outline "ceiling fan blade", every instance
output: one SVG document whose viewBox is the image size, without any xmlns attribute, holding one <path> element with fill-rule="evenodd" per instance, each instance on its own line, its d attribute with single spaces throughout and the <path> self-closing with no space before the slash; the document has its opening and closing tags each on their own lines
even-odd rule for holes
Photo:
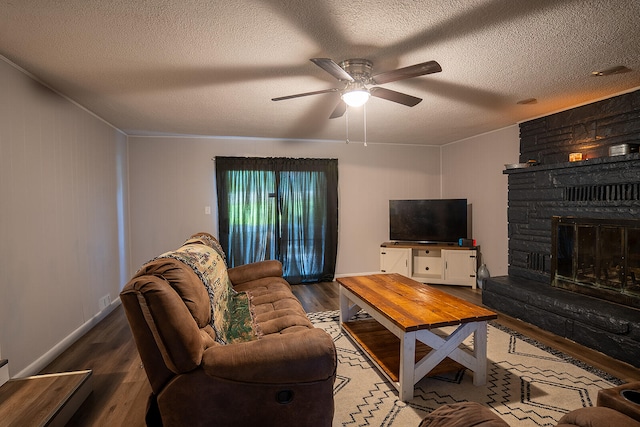
<svg viewBox="0 0 640 427">
<path fill-rule="evenodd" d="M 389 89 L 378 87 L 374 87 L 368 90 L 372 96 L 398 103 L 411 107 L 415 106 L 422 101 L 422 99 L 406 94 L 395 91 Z"/>
<path fill-rule="evenodd" d="M 329 118 L 331 119 L 338 118 L 342 116 L 343 116 L 346 111 L 347 106 L 345 102 L 342 100 L 340 100 L 332 113 Z"/>
<path fill-rule="evenodd" d="M 353 77 L 349 74 L 341 67 L 337 63 L 332 60 L 328 58 L 312 58 L 310 60 L 327 72 L 337 79 L 340 80 L 350 81 L 350 82 L 354 81 Z"/>
<path fill-rule="evenodd" d="M 332 88 L 330 89 L 322 90 L 297 94 L 274 98 L 272 98 L 272 101 L 278 101 L 296 98 L 313 95 L 328 93 L 340 91 L 340 89 L 336 88 Z"/>
<path fill-rule="evenodd" d="M 443 70 L 437 61 L 429 61 L 423 63 L 417 64 L 387 72 L 380 73 L 373 76 L 373 79 L 376 84 L 382 84 L 391 82 L 415 77 L 428 74 L 440 72 Z"/>
</svg>

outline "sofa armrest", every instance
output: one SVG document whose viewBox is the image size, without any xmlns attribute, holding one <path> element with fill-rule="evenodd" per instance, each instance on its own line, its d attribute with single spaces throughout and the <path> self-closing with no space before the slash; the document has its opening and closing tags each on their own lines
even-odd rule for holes
<svg viewBox="0 0 640 427">
<path fill-rule="evenodd" d="M 609 427 L 613 426 L 640 427 L 640 423 L 624 414 L 613 409 L 605 407 L 584 407 L 572 411 L 564 415 L 559 421 L 557 427 Z"/>
<path fill-rule="evenodd" d="M 272 336 L 257 340 L 208 348 L 203 355 L 202 366 L 207 375 L 234 381 L 253 383 L 286 383 L 322 381 L 335 375 L 337 364 L 336 350 L 331 336 L 322 330 L 317 328 L 299 332 Z"/>
<path fill-rule="evenodd" d="M 228 275 L 231 282 L 234 286 L 243 283 L 268 277 L 282 277 L 283 273 L 281 262 L 276 260 L 267 260 L 248 264 L 228 269 Z"/>
</svg>

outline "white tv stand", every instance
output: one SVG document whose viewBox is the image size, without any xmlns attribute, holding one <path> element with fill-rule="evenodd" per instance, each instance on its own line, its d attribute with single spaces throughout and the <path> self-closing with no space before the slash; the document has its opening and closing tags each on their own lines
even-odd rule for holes
<svg viewBox="0 0 640 427">
<path fill-rule="evenodd" d="M 428 284 L 444 284 L 476 287 L 477 255 L 477 247 L 461 247 L 453 244 L 449 245 L 439 244 L 425 244 L 406 242 L 384 242 L 380 248 L 380 268 L 383 273 L 398 273 L 420 282 Z"/>
</svg>

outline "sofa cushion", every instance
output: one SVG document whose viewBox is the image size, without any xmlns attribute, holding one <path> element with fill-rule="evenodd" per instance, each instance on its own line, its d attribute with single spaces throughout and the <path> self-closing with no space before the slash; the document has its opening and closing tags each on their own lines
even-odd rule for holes
<svg viewBox="0 0 640 427">
<path fill-rule="evenodd" d="M 144 264 L 136 273 L 130 281 L 134 289 L 140 289 L 144 283 L 151 281 L 158 281 L 163 282 L 175 291 L 189 311 L 199 328 L 203 328 L 211 323 L 211 312 L 209 304 L 209 299 L 206 290 L 203 286 L 193 286 L 200 281 L 193 269 L 187 267 L 177 259 L 169 258 L 159 259 L 157 258 Z"/>
<path fill-rule="evenodd" d="M 254 318 L 256 332 L 260 338 L 265 338 L 314 328 L 302 306 L 291 290 L 291 286 L 281 277 L 267 277 L 245 282 L 234 287 L 236 291 L 245 292 L 250 295 L 252 311 Z"/>
</svg>

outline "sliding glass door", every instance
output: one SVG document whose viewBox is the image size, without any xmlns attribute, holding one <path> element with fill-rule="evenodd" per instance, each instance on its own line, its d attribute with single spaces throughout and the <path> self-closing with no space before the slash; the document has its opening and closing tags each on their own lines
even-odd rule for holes
<svg viewBox="0 0 640 427">
<path fill-rule="evenodd" d="M 244 158 L 216 157 L 216 170 L 220 242 L 226 250 L 230 267 L 267 259 L 279 259 L 283 264 L 284 276 L 291 283 L 326 281 L 333 280 L 337 247 L 337 160 L 331 159 Z"/>
</svg>

